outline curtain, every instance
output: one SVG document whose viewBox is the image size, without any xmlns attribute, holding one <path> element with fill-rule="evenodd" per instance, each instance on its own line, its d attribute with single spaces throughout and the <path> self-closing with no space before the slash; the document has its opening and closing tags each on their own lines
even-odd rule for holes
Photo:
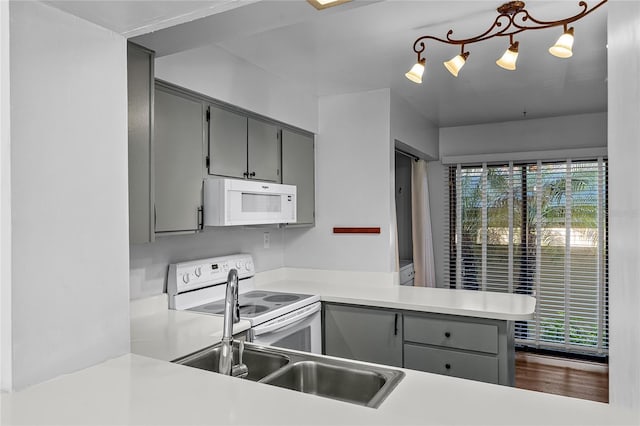
<svg viewBox="0 0 640 426">
<path fill-rule="evenodd" d="M 435 272 L 435 265 L 433 247 L 433 239 L 431 229 L 431 222 L 429 204 L 429 195 L 427 181 L 427 164 L 425 160 L 412 161 L 412 224 L 413 258 L 415 275 L 414 280 L 414 286 L 431 287 L 436 287 Z"/>
</svg>

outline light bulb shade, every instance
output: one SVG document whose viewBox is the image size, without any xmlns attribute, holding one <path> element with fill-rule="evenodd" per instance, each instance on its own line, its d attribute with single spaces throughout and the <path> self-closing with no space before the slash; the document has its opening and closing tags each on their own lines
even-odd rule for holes
<svg viewBox="0 0 640 426">
<path fill-rule="evenodd" d="M 408 79 L 415 83 L 422 84 L 422 78 L 425 68 L 424 64 L 426 63 L 424 59 L 413 65 L 413 67 L 405 75 Z"/>
<path fill-rule="evenodd" d="M 571 27 L 560 36 L 555 45 L 549 48 L 549 53 L 556 57 L 563 58 L 568 58 L 572 56 L 572 48 L 574 41 L 574 29 L 575 28 Z"/>
<path fill-rule="evenodd" d="M 501 58 L 496 61 L 497 65 L 507 70 L 516 70 L 516 63 L 518 55 L 518 48 L 519 42 L 514 42 L 504 53 Z"/>
<path fill-rule="evenodd" d="M 443 63 L 445 67 L 453 76 L 457 77 L 460 70 L 464 66 L 469 55 L 468 51 L 458 55 L 447 61 Z"/>
</svg>

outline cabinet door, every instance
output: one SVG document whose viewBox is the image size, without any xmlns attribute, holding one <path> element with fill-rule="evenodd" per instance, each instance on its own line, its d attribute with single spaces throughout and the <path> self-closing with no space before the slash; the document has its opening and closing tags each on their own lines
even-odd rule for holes
<svg viewBox="0 0 640 426">
<path fill-rule="evenodd" d="M 250 118 L 248 120 L 248 172 L 251 179 L 263 180 L 277 182 L 281 182 L 280 171 L 280 148 L 278 132 L 278 126 Z"/>
<path fill-rule="evenodd" d="M 297 189 L 297 224 L 314 224 L 315 199 L 314 174 L 314 141 L 313 136 L 306 136 L 283 129 L 282 132 L 282 183 L 287 184 L 296 185 Z"/>
<path fill-rule="evenodd" d="M 328 355 L 394 366 L 402 367 L 402 313 L 378 309 L 364 308 L 347 305 L 328 304 L 324 304 L 324 352 Z"/>
<path fill-rule="evenodd" d="M 127 64 L 128 76 L 128 162 L 129 184 L 129 239 L 131 244 L 143 243 L 153 241 L 154 237 L 152 219 L 152 213 L 153 205 L 151 187 L 151 118 L 153 114 L 153 64 L 154 56 L 153 52 L 128 42 L 128 60 Z"/>
<path fill-rule="evenodd" d="M 155 131 L 154 140 L 155 162 L 155 233 L 167 232 L 192 231 L 199 229 L 199 212 L 202 204 L 203 154 L 203 110 L 201 102 L 187 97 L 167 89 L 157 88 L 155 92 Z"/>
<path fill-rule="evenodd" d="M 234 112 L 214 106 L 210 106 L 209 135 L 209 174 L 240 178 L 244 178 L 247 171 L 247 117 Z"/>
</svg>

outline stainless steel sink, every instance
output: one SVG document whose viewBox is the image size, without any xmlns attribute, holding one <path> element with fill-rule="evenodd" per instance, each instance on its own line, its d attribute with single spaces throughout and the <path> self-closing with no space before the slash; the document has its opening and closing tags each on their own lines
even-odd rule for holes
<svg viewBox="0 0 640 426">
<path fill-rule="evenodd" d="M 245 378 L 249 380 L 257 381 L 277 370 L 289 363 L 289 358 L 282 354 L 273 351 L 266 347 L 262 347 L 254 345 L 245 344 L 243 355 L 243 363 L 248 367 L 248 374 Z M 172 362 L 214 372 L 218 372 L 218 368 L 221 350 L 221 346 L 217 344 Z M 234 341 L 234 365 L 238 363 L 239 350 L 237 341 Z"/>
<path fill-rule="evenodd" d="M 330 363 L 314 361 L 301 361 L 289 365 L 264 378 L 261 382 L 289 389 L 344 401 L 371 407 L 377 407 L 401 378 L 402 372 L 345 362 L 330 360 Z"/>
<path fill-rule="evenodd" d="M 243 360 L 248 369 L 247 379 L 274 386 L 370 407 L 377 408 L 404 377 L 404 372 L 393 368 L 336 358 L 322 356 L 304 352 L 245 343 L 244 347 Z M 210 371 L 217 372 L 221 348 L 221 344 L 217 344 L 172 362 Z M 234 364 L 238 363 L 238 342 L 234 342 Z"/>
</svg>

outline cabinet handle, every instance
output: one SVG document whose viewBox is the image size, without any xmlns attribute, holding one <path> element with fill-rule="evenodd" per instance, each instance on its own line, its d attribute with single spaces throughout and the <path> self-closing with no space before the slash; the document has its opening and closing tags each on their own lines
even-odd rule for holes
<svg viewBox="0 0 640 426">
<path fill-rule="evenodd" d="M 446 369 L 449 370 L 451 369 L 451 365 L 448 363 L 446 363 L 445 366 Z"/>
<path fill-rule="evenodd" d="M 444 334 L 446 338 L 450 338 L 451 337 L 451 333 L 449 332 L 445 332 Z"/>
<path fill-rule="evenodd" d="M 197 225 L 199 230 L 202 230 L 204 226 L 203 221 L 203 207 L 201 206 L 197 208 Z"/>
<path fill-rule="evenodd" d="M 249 177 L 249 173 L 248 172 L 244 172 L 243 175 L 245 178 Z"/>
<path fill-rule="evenodd" d="M 398 315 L 396 312 L 394 320 L 394 335 L 397 335 L 398 333 Z"/>
<path fill-rule="evenodd" d="M 256 175 L 256 173 L 254 172 L 252 172 L 248 175 L 251 177 L 255 177 Z"/>
</svg>

